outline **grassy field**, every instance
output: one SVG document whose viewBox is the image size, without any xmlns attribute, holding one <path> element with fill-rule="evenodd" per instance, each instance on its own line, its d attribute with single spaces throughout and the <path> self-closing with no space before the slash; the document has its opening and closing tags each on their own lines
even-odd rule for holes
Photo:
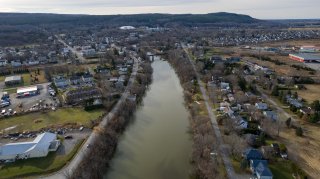
<svg viewBox="0 0 320 179">
<path fill-rule="evenodd" d="M 306 100 L 309 104 L 313 102 L 315 100 L 320 100 L 320 93 L 319 88 L 320 90 L 320 85 L 303 85 L 308 89 L 306 90 L 299 90 L 297 91 L 299 96 Z"/>
<path fill-rule="evenodd" d="M 5 80 L 5 76 L 0 76 L 0 82 L 3 82 Z"/>
<path fill-rule="evenodd" d="M 92 111 L 84 111 L 83 109 L 75 108 L 66 108 L 64 109 L 60 109 L 56 111 L 51 111 L 47 113 L 33 113 L 16 117 L 12 117 L 0 120 L 0 131 L 9 127 L 16 126 L 14 129 L 10 130 L 10 132 L 35 131 L 48 126 L 53 125 L 62 125 L 68 123 L 76 123 L 80 125 L 89 126 L 91 120 L 95 120 L 105 112 L 101 109 Z"/>
<path fill-rule="evenodd" d="M 30 74 L 32 74 L 34 78 L 35 74 L 34 72 L 28 73 L 20 74 L 23 80 L 23 83 L 22 83 L 18 85 L 7 87 L 5 87 L 3 91 L 7 91 L 9 93 L 14 93 L 16 92 L 16 88 L 19 87 L 24 86 L 28 86 L 42 83 L 46 83 L 48 81 L 45 79 L 44 72 L 42 71 L 40 71 L 40 75 L 37 75 L 38 81 L 36 83 L 32 83 L 31 81 L 31 77 Z M 6 76 L 0 76 L 0 82 L 5 80 Z M 12 76 L 11 74 L 10 76 Z"/>
<path fill-rule="evenodd" d="M 204 56 L 206 59 L 210 59 L 212 56 L 217 55 L 222 55 L 223 54 L 221 50 L 216 48 L 212 49 L 206 52 Z"/>
<path fill-rule="evenodd" d="M 289 161 L 278 161 L 271 164 L 270 162 L 269 167 L 270 169 L 273 174 L 274 177 L 272 178 L 277 179 L 293 179 L 292 174 L 293 173 L 291 167 L 291 162 Z"/>
<path fill-rule="evenodd" d="M 78 150 L 84 141 L 85 140 L 80 140 L 76 145 L 70 153 L 66 155 L 59 155 L 55 152 L 51 152 L 47 157 L 43 158 L 37 158 L 25 160 L 21 160 L 11 164 L 9 164 L 0 169 L 0 178 L 7 178 L 26 177 L 34 175 L 43 175 L 51 173 L 57 171 L 62 168 L 65 164 L 71 160 Z"/>
</svg>

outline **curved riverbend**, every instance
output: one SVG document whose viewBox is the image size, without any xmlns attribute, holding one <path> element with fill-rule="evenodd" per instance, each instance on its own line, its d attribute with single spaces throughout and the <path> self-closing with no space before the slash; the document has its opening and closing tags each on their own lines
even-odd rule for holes
<svg viewBox="0 0 320 179">
<path fill-rule="evenodd" d="M 189 122 L 188 118 L 189 114 L 184 105 L 183 91 L 178 78 L 174 71 L 167 61 L 155 60 L 152 65 L 153 69 L 153 82 L 143 101 L 143 105 L 137 110 L 135 117 L 134 122 L 130 124 L 124 133 L 119 142 L 118 148 L 110 167 L 105 177 L 107 179 L 184 179 L 189 178 L 189 174 L 191 167 L 189 160 L 192 148 L 192 141 L 188 132 Z"/>
</svg>

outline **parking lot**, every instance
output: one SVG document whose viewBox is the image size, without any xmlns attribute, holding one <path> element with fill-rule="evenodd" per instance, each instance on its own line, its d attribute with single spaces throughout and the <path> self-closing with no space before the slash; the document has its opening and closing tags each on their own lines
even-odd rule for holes
<svg viewBox="0 0 320 179">
<path fill-rule="evenodd" d="M 9 93 L 11 105 L 3 108 L 2 107 L 1 112 L 4 110 L 8 111 L 9 110 L 13 112 L 15 111 L 17 112 L 37 110 L 43 107 L 54 107 L 58 105 L 58 100 L 51 96 L 48 91 L 48 87 L 47 86 L 51 83 L 45 83 L 41 84 L 36 85 L 38 86 L 39 94 L 38 94 L 34 96 L 30 96 L 18 98 L 16 93 L 10 94 Z M 2 98 L 3 94 L 2 88 L 3 90 L 4 85 L 3 83 L 1 84 L 0 82 L 0 98 L 1 96 Z"/>
</svg>

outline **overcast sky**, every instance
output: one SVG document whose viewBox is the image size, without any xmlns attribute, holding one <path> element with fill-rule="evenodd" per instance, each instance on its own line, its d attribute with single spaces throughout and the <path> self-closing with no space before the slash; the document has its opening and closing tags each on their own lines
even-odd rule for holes
<svg viewBox="0 0 320 179">
<path fill-rule="evenodd" d="M 263 19 L 282 19 L 305 18 L 320 18 L 320 0 L 0 0 L 0 12 L 15 12 L 52 13 L 75 14 L 126 14 L 149 13 L 199 13 L 224 12 L 231 12 L 251 15 L 253 17 Z"/>
</svg>

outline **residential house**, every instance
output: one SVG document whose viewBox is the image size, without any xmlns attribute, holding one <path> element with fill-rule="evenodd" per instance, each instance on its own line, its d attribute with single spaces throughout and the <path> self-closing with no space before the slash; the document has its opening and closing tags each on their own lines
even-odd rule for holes
<svg viewBox="0 0 320 179">
<path fill-rule="evenodd" d="M 121 90 L 125 89 L 124 88 L 124 82 L 120 81 L 116 81 L 118 82 L 114 82 L 116 83 L 114 84 L 116 89 Z"/>
<path fill-rule="evenodd" d="M 58 76 L 54 78 L 53 81 L 56 87 L 59 88 L 64 88 L 68 86 L 69 85 L 67 80 L 63 77 L 62 76 Z"/>
<path fill-rule="evenodd" d="M 119 74 L 122 75 L 126 75 L 128 71 L 129 70 L 125 67 L 120 67 L 118 70 Z"/>
<path fill-rule="evenodd" d="M 93 83 L 93 75 L 89 74 L 91 73 L 87 73 L 83 75 L 82 78 L 83 82 L 88 83 Z"/>
<path fill-rule="evenodd" d="M 119 81 L 119 78 L 117 77 L 111 77 L 110 79 L 109 77 L 109 82 L 114 82 L 112 83 Z"/>
<path fill-rule="evenodd" d="M 97 66 L 96 71 L 95 69 L 96 73 L 104 73 L 102 74 L 110 73 L 110 72 L 109 68 L 108 68 L 104 66 L 99 66 L 101 65 Z"/>
<path fill-rule="evenodd" d="M 86 88 L 80 88 L 66 92 L 65 97 L 65 99 L 66 103 L 71 104 L 75 104 L 83 102 L 88 100 L 95 99 L 100 99 L 102 96 L 101 92 L 98 88 L 92 87 Z"/>
<path fill-rule="evenodd" d="M 248 149 L 243 153 L 243 157 L 248 161 L 253 160 L 261 160 L 263 157 L 262 153 L 257 149 L 250 148 Z"/>
<path fill-rule="evenodd" d="M 39 63 L 42 64 L 47 64 L 49 61 L 46 56 L 40 56 L 38 59 Z"/>
<path fill-rule="evenodd" d="M 241 117 L 239 117 L 235 123 L 237 129 L 244 129 L 248 128 L 248 122 L 246 121 Z"/>
<path fill-rule="evenodd" d="M 227 96 L 230 103 L 231 101 L 231 103 L 235 101 L 235 99 L 233 95 L 233 94 L 229 93 Z"/>
<path fill-rule="evenodd" d="M 268 164 L 266 160 L 250 160 L 250 168 L 254 175 L 256 179 L 273 179 L 273 175 L 268 166 Z"/>
<path fill-rule="evenodd" d="M 22 65 L 21 61 L 19 60 L 15 60 L 11 61 L 11 66 L 14 67 L 21 67 Z"/>
<path fill-rule="evenodd" d="M 303 107 L 303 104 L 297 99 L 292 98 L 290 95 L 287 95 L 286 98 L 287 103 L 295 107 L 300 109 L 301 108 Z"/>
<path fill-rule="evenodd" d="M 255 106 L 257 109 L 262 110 L 267 110 L 268 109 L 268 105 L 265 103 L 256 103 Z"/>
<path fill-rule="evenodd" d="M 4 59 L 0 59 L 0 67 L 5 66 L 8 64 L 8 61 Z"/>
<path fill-rule="evenodd" d="M 97 54 L 95 49 L 84 49 L 86 50 L 82 50 L 82 52 L 81 52 L 83 57 L 95 57 Z"/>
<path fill-rule="evenodd" d="M 216 64 L 219 63 L 225 63 L 225 59 L 224 61 L 221 56 L 212 56 L 211 59 L 212 63 Z"/>
<path fill-rule="evenodd" d="M 70 84 L 73 85 L 77 85 L 81 83 L 82 81 L 82 80 L 81 76 L 75 75 L 73 76 L 71 76 L 69 80 L 70 80 Z"/>
<path fill-rule="evenodd" d="M 230 84 L 229 83 L 221 82 L 220 85 L 221 91 L 229 91 L 230 89 Z"/>
<path fill-rule="evenodd" d="M 276 112 L 272 111 L 263 111 L 263 115 L 267 117 L 267 118 L 272 120 L 275 121 L 278 119 L 278 116 Z"/>
<path fill-rule="evenodd" d="M 40 62 L 38 60 L 30 59 L 27 63 L 27 65 L 31 66 L 38 65 Z"/>
</svg>

